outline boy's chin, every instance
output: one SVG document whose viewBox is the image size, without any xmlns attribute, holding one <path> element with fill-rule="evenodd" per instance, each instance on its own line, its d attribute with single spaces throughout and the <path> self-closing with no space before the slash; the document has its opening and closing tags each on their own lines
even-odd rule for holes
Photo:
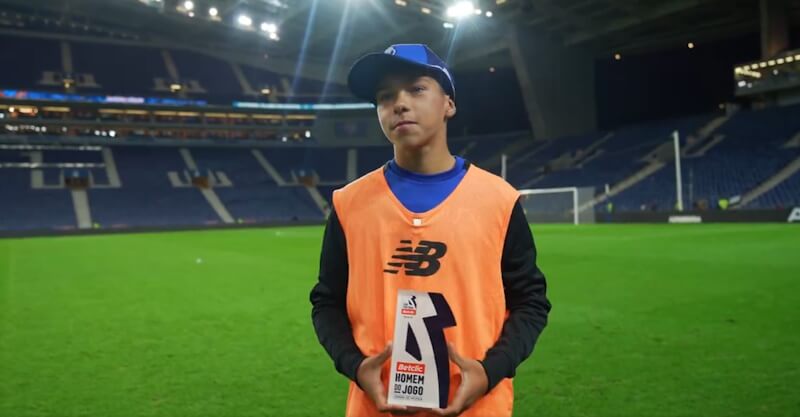
<svg viewBox="0 0 800 417">
<path fill-rule="evenodd" d="M 418 135 L 402 135 L 402 136 L 391 138 L 390 141 L 393 145 L 404 148 L 408 149 L 421 148 L 429 144 L 430 140 Z"/>
</svg>

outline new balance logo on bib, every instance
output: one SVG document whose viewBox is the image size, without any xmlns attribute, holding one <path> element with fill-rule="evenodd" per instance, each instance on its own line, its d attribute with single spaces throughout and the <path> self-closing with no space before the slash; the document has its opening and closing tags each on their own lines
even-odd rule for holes
<svg viewBox="0 0 800 417">
<path fill-rule="evenodd" d="M 401 270 L 398 268 L 404 268 L 405 274 L 409 276 L 430 276 L 436 273 L 439 269 L 441 265 L 439 261 L 447 252 L 447 246 L 445 243 L 425 240 L 420 241 L 416 248 L 411 246 L 412 240 L 401 240 L 399 244 L 407 246 L 401 246 L 396 249 L 396 254 L 392 256 L 392 259 L 404 262 L 388 262 L 387 265 L 392 268 L 383 269 L 386 273 L 396 274 Z"/>
</svg>

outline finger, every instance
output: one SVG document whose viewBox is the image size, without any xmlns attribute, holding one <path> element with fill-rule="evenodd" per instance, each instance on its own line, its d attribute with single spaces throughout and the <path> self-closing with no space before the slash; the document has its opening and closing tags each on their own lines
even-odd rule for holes
<svg viewBox="0 0 800 417">
<path fill-rule="evenodd" d="M 407 406 L 407 410 L 410 412 L 414 413 L 426 411 L 429 411 L 429 409 L 411 406 Z"/>
<path fill-rule="evenodd" d="M 389 406 L 382 408 L 378 408 L 379 413 L 389 413 L 394 416 L 406 416 L 414 414 L 402 409 L 394 408 L 397 406 Z"/>
<path fill-rule="evenodd" d="M 390 405 L 384 402 L 377 406 L 378 410 L 383 413 L 391 413 L 395 414 L 404 415 L 410 414 L 405 406 L 394 405 Z"/>
<path fill-rule="evenodd" d="M 387 360 L 391 355 L 392 351 L 392 342 L 388 343 L 384 350 L 377 355 L 375 357 L 376 362 L 381 363 L 381 364 Z"/>
<path fill-rule="evenodd" d="M 410 408 L 402 411 L 397 410 L 393 411 L 389 411 L 392 416 L 408 416 L 416 414 L 419 411 L 414 410 L 411 410 Z"/>
<path fill-rule="evenodd" d="M 392 415 L 404 416 L 417 415 L 417 413 L 430 411 L 430 409 L 421 408 L 410 406 L 406 406 L 406 409 L 403 411 L 394 411 L 393 410 Z"/>
<path fill-rule="evenodd" d="M 448 407 L 442 410 L 442 412 L 449 416 L 457 415 L 464 411 L 466 402 L 467 392 L 466 394 L 467 380 L 462 380 L 461 384 L 456 391 L 453 397 L 452 401 Z"/>
<path fill-rule="evenodd" d="M 439 408 L 431 409 L 431 412 L 437 415 L 445 417 L 453 417 L 459 415 L 461 411 L 456 408 L 452 405 L 444 409 Z"/>
<path fill-rule="evenodd" d="M 381 412 L 403 412 L 407 411 L 408 407 L 401 405 L 394 405 L 388 404 L 387 397 L 383 384 L 380 382 L 377 384 L 381 387 L 374 393 L 374 400 L 377 407 Z M 390 350 L 391 346 L 390 344 L 387 348 Z"/>
</svg>

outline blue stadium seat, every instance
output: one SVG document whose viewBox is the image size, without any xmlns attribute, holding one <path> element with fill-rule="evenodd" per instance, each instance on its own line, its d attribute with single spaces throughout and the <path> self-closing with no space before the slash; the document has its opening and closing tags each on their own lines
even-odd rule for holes
<svg viewBox="0 0 800 417">
<path fill-rule="evenodd" d="M 62 68 L 60 48 L 58 41 L 45 39 L 0 35 L 0 50 L 5 58 L 9 58 L 8 63 L 13 61 L 13 65 L 3 65 L 0 81 L 0 88 L 6 88 L 38 90 L 50 90 L 54 88 L 42 86 L 38 84 L 42 76 L 43 71 L 54 71 L 61 72 Z M 63 87 L 54 89 L 63 90 Z"/>
<path fill-rule="evenodd" d="M 110 94 L 118 94 L 142 96 L 150 96 L 157 95 L 153 90 L 155 85 L 154 78 L 171 79 L 159 50 L 155 48 L 134 46 L 122 46 L 99 43 L 71 42 L 71 46 L 73 57 L 73 65 L 77 73 L 92 73 L 103 92 Z"/>
</svg>

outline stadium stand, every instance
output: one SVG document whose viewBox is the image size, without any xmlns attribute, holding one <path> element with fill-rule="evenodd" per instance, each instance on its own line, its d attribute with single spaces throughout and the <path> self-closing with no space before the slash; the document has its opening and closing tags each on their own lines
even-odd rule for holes
<svg viewBox="0 0 800 417">
<path fill-rule="evenodd" d="M 691 207 L 702 201 L 710 207 L 716 207 L 718 200 L 740 196 L 757 186 L 800 155 L 797 148 L 782 148 L 783 144 L 800 131 L 800 105 L 754 111 L 743 111 L 736 114 L 717 130 L 716 134 L 724 135 L 724 139 L 704 154 L 682 158 L 684 200 Z M 662 211 L 674 209 L 677 199 L 675 193 L 675 162 L 670 162 L 651 176 L 613 198 L 615 205 L 621 210 L 639 210 L 643 207 Z M 767 193 L 753 208 L 771 208 L 779 206 L 774 194 Z M 776 194 L 787 188 L 779 184 Z"/>
<path fill-rule="evenodd" d="M 62 66 L 58 43 L 53 41 L 35 38 L 19 37 L 13 37 L 5 35 L 0 35 L 0 48 L 5 56 L 14 57 L 27 57 L 23 59 L 14 59 L 14 65 L 4 65 L 0 88 L 16 88 L 20 87 L 42 89 L 52 88 L 40 85 L 39 83 L 45 71 L 61 71 Z M 38 51 L 33 55 L 31 51 Z"/>
<path fill-rule="evenodd" d="M 800 206 L 800 172 L 797 172 L 766 193 L 761 195 L 748 206 L 751 208 L 784 208 L 796 206 Z"/>
<path fill-rule="evenodd" d="M 236 100 L 268 102 L 352 102 L 345 85 L 289 76 L 188 50 L 134 41 L 124 45 L 83 39 L 55 40 L 51 38 L 1 34 L 0 47 L 9 55 L 25 57 L 4 68 L 0 88 L 64 93 L 64 86 L 52 83 L 65 77 L 86 76 L 95 83 L 71 85 L 66 92 L 207 100 L 214 108 L 199 101 L 177 106 L 135 107 L 74 104 L 41 105 L 33 112 L 12 111 L 13 102 L 0 102 L 0 112 L 8 122 L 2 135 L 57 139 L 96 137 L 118 138 L 136 146 L 109 146 L 122 186 L 109 186 L 113 177 L 101 152 L 50 149 L 39 152 L 43 163 L 95 164 L 87 168 L 46 167 L 38 170 L 36 182 L 30 169 L 2 169 L 1 193 L 9 203 L 0 204 L 0 229 L 76 228 L 76 205 L 69 189 L 62 189 L 65 175 L 88 175 L 91 184 L 86 192 L 93 221 L 106 227 L 168 226 L 289 221 L 318 221 L 324 218 L 333 190 L 391 160 L 392 146 L 364 145 L 338 146 L 329 142 L 318 146 L 310 136 L 318 114 L 285 111 L 257 113 L 230 106 Z M 606 185 L 613 191 L 609 198 L 617 211 L 672 211 L 676 205 L 674 156 L 671 151 L 673 130 L 682 136 L 683 199 L 687 208 L 716 209 L 721 198 L 732 202 L 732 208 L 771 209 L 800 205 L 800 105 L 662 120 L 546 141 L 533 141 L 527 131 L 468 136 L 470 120 L 481 112 L 468 108 L 451 126 L 450 151 L 499 174 L 501 153 L 507 154 L 507 180 L 517 188 L 585 187 L 594 190 L 595 199 L 583 208 L 603 211 Z M 31 160 L 23 151 L 0 149 L 0 163 L 23 164 Z M 153 146 L 166 139 L 187 141 L 186 151 L 198 166 L 190 169 L 182 149 L 174 146 Z M 271 146 L 227 148 L 228 143 L 237 140 L 271 141 Z M 206 190 L 191 184 L 194 170 L 212 184 Z M 486 118 L 487 124 L 506 126 L 499 113 Z M 191 87 L 179 92 L 164 90 L 171 82 Z M 491 75 L 472 75 L 474 82 L 489 82 Z"/>
<path fill-rule="evenodd" d="M 170 79 L 169 75 L 158 49 L 150 47 L 128 46 L 121 48 L 117 45 L 99 43 L 77 42 L 70 42 L 74 66 L 76 73 L 92 73 L 100 87 L 100 91 L 90 90 L 90 92 L 102 92 L 110 94 L 137 95 L 153 95 L 154 78 Z M 33 88 L 35 87 L 23 84 L 7 86 L 19 88 Z M 132 62 L 136 62 L 135 71 L 130 71 Z M 61 55 L 56 50 L 56 56 Z"/>
<path fill-rule="evenodd" d="M 228 104 L 236 100 L 254 100 L 254 95 L 262 96 L 262 88 L 269 88 L 273 101 L 324 102 L 350 102 L 354 100 L 344 85 L 303 78 L 294 81 L 290 78 L 267 70 L 244 65 L 237 65 L 252 91 L 245 90 L 230 62 L 208 55 L 185 50 L 161 48 L 153 46 L 126 45 L 80 41 L 61 41 L 21 36 L 0 35 L 0 48 L 11 55 L 22 57 L 14 66 L 6 68 L 0 83 L 0 88 L 11 88 L 38 91 L 65 91 L 59 80 L 65 77 L 87 74 L 93 77 L 97 85 L 84 86 L 79 83 L 71 87 L 72 91 L 80 93 L 98 93 L 112 95 L 156 96 L 176 96 L 167 89 L 172 82 L 184 86 L 181 94 L 196 98 L 201 98 L 213 103 Z M 55 73 L 54 83 L 42 83 L 44 73 Z M 72 72 L 66 72 L 64 65 L 64 53 L 70 54 L 68 61 L 72 66 Z M 61 48 L 62 43 L 68 45 L 67 49 Z"/>
<path fill-rule="evenodd" d="M 709 123 L 713 115 L 654 122 L 607 132 L 565 138 L 545 143 L 519 143 L 519 137 L 453 140 L 453 152 L 462 154 L 476 164 L 498 157 L 499 153 L 513 145 L 522 150 L 509 155 L 509 181 L 518 188 L 593 187 L 597 195 L 602 195 L 605 184 L 614 185 L 654 161 L 662 166 L 612 198 L 617 211 L 670 211 L 676 206 L 674 163 L 667 154 L 655 155 L 653 150 L 671 146 L 671 132 L 676 129 L 690 135 Z M 354 164 L 357 177 L 379 167 L 392 157 L 391 146 L 325 147 L 306 145 L 262 147 L 257 149 L 194 146 L 186 148 L 198 170 L 223 183 L 210 187 L 235 222 L 249 223 L 307 221 L 322 221 L 328 208 L 314 200 L 312 192 L 297 182 L 304 176 L 312 177 L 315 188 L 329 205 L 333 190 L 348 182 L 348 166 Z M 743 196 L 792 163 L 798 164 L 800 147 L 787 145 L 800 131 L 800 106 L 737 112 L 710 134 L 716 137 L 714 146 L 682 157 L 684 201 L 687 207 L 715 209 L 717 200 Z M 228 223 L 196 187 L 189 185 L 190 168 L 178 147 L 111 146 L 122 188 L 96 187 L 87 190 L 93 221 L 107 227 L 174 226 Z M 76 218 L 69 190 L 33 189 L 31 172 L 23 169 L 5 169 L 0 191 L 11 204 L 0 204 L 0 227 L 6 230 L 37 228 L 75 228 Z M 744 205 L 748 208 L 767 209 L 790 207 L 800 203 L 800 173 L 796 170 L 788 173 Z M 42 163 L 105 163 L 101 153 L 71 150 L 40 150 Z M 27 163 L 31 159 L 24 151 L 1 149 L 0 163 Z M 41 170 L 44 184 L 59 184 L 67 169 L 46 168 Z M 104 167 L 88 169 L 95 184 L 108 184 L 109 176 Z M 171 183 L 170 174 L 182 178 L 188 185 L 179 187 Z M 265 168 L 255 152 L 274 168 L 274 175 Z"/>
<path fill-rule="evenodd" d="M 213 95 L 225 98 L 231 98 L 242 97 L 244 93 L 241 87 L 236 80 L 229 63 L 209 56 L 182 50 L 174 50 L 169 52 L 176 65 L 180 80 L 191 80 L 198 81 L 200 86 L 213 91 Z"/>
<path fill-rule="evenodd" d="M 69 193 L 64 190 L 32 189 L 30 172 L 23 170 L 10 170 L 4 170 L 0 184 L 0 193 L 3 197 L 0 206 L 0 227 L 4 230 L 66 229 L 75 228 L 75 216 Z M 5 154 L 2 160 L 6 161 Z"/>
<path fill-rule="evenodd" d="M 122 187 L 118 189 L 108 189 L 90 190 L 88 194 L 94 221 L 102 225 L 114 227 L 135 226 L 158 226 L 173 225 L 177 226 L 211 224 L 220 221 L 198 191 L 191 188 L 175 188 L 170 185 L 166 174 L 171 171 L 178 172 L 185 170 L 186 166 L 180 155 L 174 148 L 121 147 L 113 149 L 114 157 L 121 179 Z"/>
</svg>

